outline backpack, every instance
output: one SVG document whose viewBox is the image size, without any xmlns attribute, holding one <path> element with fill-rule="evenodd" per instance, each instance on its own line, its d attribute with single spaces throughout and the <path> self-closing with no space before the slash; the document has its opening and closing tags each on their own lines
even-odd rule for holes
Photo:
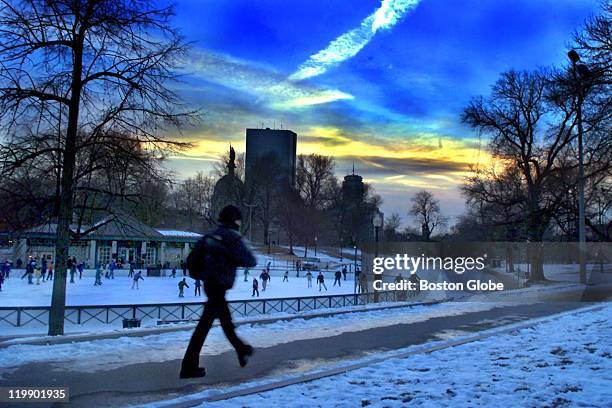
<svg viewBox="0 0 612 408">
<path fill-rule="evenodd" d="M 210 273 L 207 269 L 213 261 L 212 257 L 216 258 L 223 257 L 226 251 L 221 238 L 213 235 L 204 235 L 196 244 L 189 254 L 186 260 L 185 265 L 186 268 L 190 277 L 195 280 L 205 280 L 206 277 L 211 277 Z M 224 261 L 220 259 L 214 259 L 217 261 Z"/>
</svg>

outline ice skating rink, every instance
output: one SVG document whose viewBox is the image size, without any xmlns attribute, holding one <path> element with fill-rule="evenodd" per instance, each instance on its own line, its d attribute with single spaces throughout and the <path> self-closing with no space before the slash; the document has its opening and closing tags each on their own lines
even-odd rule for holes
<svg viewBox="0 0 612 408">
<path fill-rule="evenodd" d="M 67 282 L 67 299 L 66 304 L 71 306 L 164 303 L 171 303 L 205 301 L 204 289 L 201 296 L 194 296 L 194 279 L 185 278 L 190 288 L 186 288 L 184 298 L 178 297 L 178 282 L 183 278 L 182 272 L 178 271 L 176 277 L 145 277 L 139 283 L 139 289 L 132 289 L 132 279 L 127 277 L 127 271 L 118 271 L 114 280 L 102 278 L 103 286 L 94 286 L 93 271 L 86 271 L 81 281 L 77 277 L 75 283 Z M 259 283 L 260 298 L 279 298 L 353 293 L 354 288 L 353 275 L 349 274 L 341 287 L 333 287 L 333 272 L 324 272 L 328 292 L 319 291 L 315 281 L 317 273 L 313 273 L 312 288 L 307 288 L 307 279 L 303 277 L 296 278 L 295 271 L 290 271 L 289 282 L 282 282 L 283 277 L 278 275 L 280 272 L 273 273 L 266 291 L 262 291 L 262 286 L 258 270 L 257 275 Z M 27 278 L 19 279 L 24 272 L 13 269 L 9 279 L 5 280 L 0 295 L 0 306 L 50 306 L 53 281 L 48 281 L 28 285 Z M 252 299 L 252 274 L 245 283 L 243 272 L 239 269 L 234 287 L 228 293 L 228 300 Z"/>
</svg>

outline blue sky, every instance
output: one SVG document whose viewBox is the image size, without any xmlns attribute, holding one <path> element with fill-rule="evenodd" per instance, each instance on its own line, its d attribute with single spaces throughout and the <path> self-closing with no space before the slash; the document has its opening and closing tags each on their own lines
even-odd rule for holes
<svg viewBox="0 0 612 408">
<path fill-rule="evenodd" d="M 398 212 L 407 221 L 407 196 L 426 187 L 441 199 L 443 209 L 451 218 L 463 213 L 463 201 L 457 190 L 469 166 L 487 158 L 486 150 L 479 150 L 478 135 L 461 125 L 457 117 L 472 96 L 486 94 L 501 72 L 511 69 L 532 69 L 565 63 L 568 41 L 585 19 L 598 11 L 598 2 L 582 0 L 482 0 L 418 0 L 350 1 L 259 0 L 181 1 L 176 6 L 176 21 L 186 38 L 195 44 L 185 64 L 186 81 L 177 88 L 187 101 L 205 112 L 203 123 L 186 134 L 199 145 L 181 157 L 173 158 L 169 163 L 180 175 L 189 175 L 201 170 L 206 171 L 230 141 L 243 151 L 245 127 L 282 126 L 298 132 L 298 152 L 315 152 L 336 156 L 338 176 L 346 174 L 354 161 L 357 170 L 384 198 L 383 212 Z"/>
</svg>

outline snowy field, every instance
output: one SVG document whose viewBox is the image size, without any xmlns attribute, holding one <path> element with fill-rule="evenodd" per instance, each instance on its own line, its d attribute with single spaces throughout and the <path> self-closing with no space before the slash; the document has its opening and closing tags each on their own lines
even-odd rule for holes
<svg viewBox="0 0 612 408">
<path fill-rule="evenodd" d="M 175 278 L 169 277 L 145 277 L 139 283 L 139 289 L 132 289 L 132 279 L 122 272 L 113 279 L 102 279 L 102 286 L 93 286 L 95 279 L 89 273 L 80 280 L 76 277 L 76 283 L 67 282 L 67 305 L 105 305 L 190 302 L 204 301 L 206 297 L 202 289 L 202 296 L 195 296 L 193 279 L 186 277 L 189 288 L 185 288 L 185 297 L 179 298 L 178 283 L 183 277 L 181 272 Z M 261 280 L 259 285 L 260 298 L 271 298 L 328 295 L 353 293 L 354 285 L 351 275 L 347 277 L 348 281 L 342 281 L 342 286 L 333 287 L 333 278 L 326 277 L 327 290 L 319 291 L 316 282 L 316 274 L 313 274 L 312 288 L 307 288 L 307 279 L 303 277 L 297 279 L 294 272 L 289 275 L 289 282 L 283 282 L 283 278 L 277 274 L 273 274 L 266 291 L 262 291 Z M 0 293 L 0 306 L 50 306 L 53 282 L 49 281 L 31 285 L 27 284 L 27 278 L 21 279 L 19 271 L 13 271 L 10 279 L 6 280 Z M 228 299 L 233 300 L 252 299 L 252 274 L 245 283 L 242 271 L 239 271 L 234 288 L 228 292 Z M 259 270 L 256 275 L 259 281 Z"/>
<path fill-rule="evenodd" d="M 362 406 L 381 407 L 430 406 L 549 406 L 553 407 L 566 406 L 612 407 L 612 305 L 607 304 L 600 310 L 574 315 L 569 314 L 555 320 L 503 335 L 497 335 L 483 340 L 430 353 L 392 359 L 347 373 L 286 387 L 255 395 L 236 398 L 215 403 L 206 403 L 205 407 L 260 407 L 267 406 L 318 407 L 353 407 Z"/>
</svg>

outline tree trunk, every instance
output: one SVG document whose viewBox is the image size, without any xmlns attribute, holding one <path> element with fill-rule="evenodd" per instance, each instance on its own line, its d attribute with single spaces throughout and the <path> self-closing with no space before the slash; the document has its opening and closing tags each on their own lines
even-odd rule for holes
<svg viewBox="0 0 612 408">
<path fill-rule="evenodd" d="M 56 245 L 55 274 L 53 282 L 53 288 L 50 313 L 49 314 L 49 329 L 48 334 L 52 336 L 64 334 L 64 317 L 65 313 L 67 261 L 69 255 L 70 237 L 70 226 L 72 219 L 75 162 L 76 158 L 76 147 L 78 127 L 78 120 L 80 103 L 82 66 L 82 38 L 80 35 L 75 41 L 71 92 L 65 146 L 62 165 L 61 188 L 58 223 L 56 234 Z"/>
</svg>

